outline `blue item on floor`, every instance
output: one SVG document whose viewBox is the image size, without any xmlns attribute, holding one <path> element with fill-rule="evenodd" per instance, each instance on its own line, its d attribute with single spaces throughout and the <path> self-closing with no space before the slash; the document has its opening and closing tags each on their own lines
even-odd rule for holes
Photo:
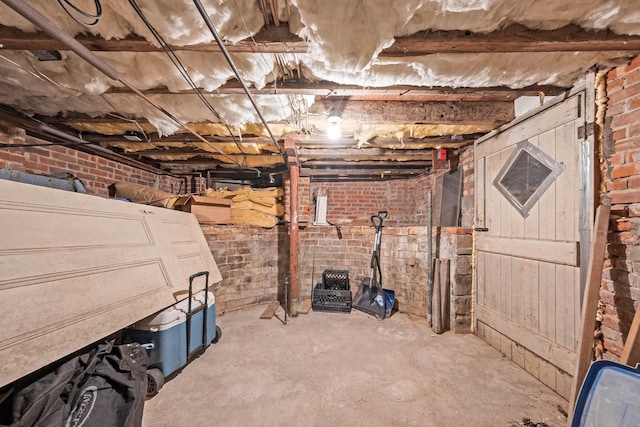
<svg viewBox="0 0 640 427">
<path fill-rule="evenodd" d="M 148 358 L 148 368 L 160 368 L 165 378 L 187 364 L 188 358 L 186 349 L 187 345 L 187 325 L 188 299 L 185 299 L 162 311 L 144 319 L 123 330 L 122 337 L 123 342 L 137 342 L 147 348 Z M 189 353 L 193 352 L 201 346 L 208 346 L 216 337 L 215 297 L 212 292 L 208 292 L 207 303 L 208 307 L 207 312 L 206 342 L 203 343 L 203 323 L 204 309 L 191 318 Z M 192 311 L 204 305 L 205 290 L 192 296 Z"/>
<path fill-rule="evenodd" d="M 395 290 L 383 289 L 384 294 L 385 298 L 385 317 L 390 317 L 394 305 L 395 299 Z"/>
<path fill-rule="evenodd" d="M 581 388 L 576 404 L 572 420 L 571 427 L 628 427 L 640 425 L 640 365 L 634 368 L 607 360 L 600 360 L 592 363 Z"/>
</svg>

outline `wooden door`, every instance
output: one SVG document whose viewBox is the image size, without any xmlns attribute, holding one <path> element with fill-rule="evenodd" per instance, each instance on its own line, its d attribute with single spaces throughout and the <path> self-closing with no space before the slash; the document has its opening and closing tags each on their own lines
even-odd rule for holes
<svg viewBox="0 0 640 427">
<path fill-rule="evenodd" d="M 211 285 L 221 280 L 219 271 L 194 215 L 186 213 L 8 181 L 0 179 L 0 366 L 0 387 L 86 346 L 186 297 L 188 293 L 189 276 L 200 271 L 209 271 Z M 196 291 L 203 288 L 204 282 L 199 279 L 194 285 Z"/>
<path fill-rule="evenodd" d="M 572 373 L 578 336 L 580 315 L 581 245 L 585 245 L 582 216 L 589 215 L 589 196 L 585 188 L 589 165 L 582 151 L 591 146 L 590 141 L 578 136 L 585 126 L 585 95 L 583 90 L 534 114 L 476 143 L 476 291 L 476 319 L 479 332 L 484 329 L 495 335 L 484 339 L 515 343 L 518 350 L 552 365 L 562 371 Z M 501 348 L 504 352 L 516 359 L 515 350 Z"/>
</svg>

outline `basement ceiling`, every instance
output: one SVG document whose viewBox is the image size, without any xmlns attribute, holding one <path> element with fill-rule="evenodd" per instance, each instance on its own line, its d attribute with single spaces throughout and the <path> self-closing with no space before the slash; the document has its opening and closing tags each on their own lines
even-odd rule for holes
<svg viewBox="0 0 640 427">
<path fill-rule="evenodd" d="M 523 2 L 519 0 L 411 0 L 405 1 L 225 0 L 86 0 L 34 1 L 2 0 L 0 7 L 0 126 L 25 128 L 29 134 L 57 142 L 71 140 L 83 150 L 106 153 L 174 173 L 203 173 L 224 179 L 248 179 L 286 172 L 288 162 L 299 161 L 301 174 L 315 179 L 384 179 L 414 176 L 431 172 L 435 149 L 448 148 L 449 155 L 514 118 L 514 100 L 525 95 L 542 98 L 561 95 L 590 71 L 623 64 L 640 52 L 640 0 L 585 0 L 575 6 L 554 0 Z M 63 40 L 69 34 L 95 59 L 92 66 Z M 50 29 L 13 11 L 32 7 Z M 331 116 L 338 116 L 341 135 L 336 139 L 327 138 Z M 285 139 L 295 143 L 285 153 Z"/>
</svg>

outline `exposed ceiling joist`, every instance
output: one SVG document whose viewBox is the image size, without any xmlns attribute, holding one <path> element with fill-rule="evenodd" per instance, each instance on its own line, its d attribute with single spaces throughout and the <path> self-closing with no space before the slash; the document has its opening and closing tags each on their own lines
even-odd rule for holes
<svg viewBox="0 0 640 427">
<path fill-rule="evenodd" d="M 3 102 L 25 117 L 28 135 L 44 135 L 40 125 L 65 133 L 79 145 L 104 151 L 178 173 L 205 173 L 228 179 L 263 179 L 265 173 L 283 173 L 289 164 L 299 164 L 303 175 L 315 180 L 392 179 L 430 173 L 436 149 L 460 150 L 482 135 L 514 119 L 514 103 L 521 95 L 535 98 L 518 101 L 524 110 L 537 107 L 550 97 L 564 95 L 587 71 L 615 66 L 640 52 L 640 35 L 627 16 L 633 9 L 622 0 L 596 0 L 586 10 L 554 8 L 535 16 L 514 10 L 517 0 L 491 6 L 491 13 L 480 14 L 474 9 L 449 13 L 435 18 L 428 10 L 402 12 L 403 20 L 388 19 L 390 8 L 382 6 L 364 20 L 367 27 L 340 23 L 289 2 L 262 0 L 242 11 L 211 5 L 221 22 L 222 37 L 236 42 L 207 43 L 191 10 L 177 10 L 169 0 L 158 0 L 148 15 L 160 35 L 184 46 L 172 46 L 192 77 L 165 61 L 161 43 L 141 26 L 139 15 L 107 8 L 99 31 L 87 30 L 81 35 L 62 10 L 44 0 L 34 0 L 40 10 L 88 49 L 123 69 L 135 84 L 113 83 L 88 85 L 99 81 L 92 71 L 85 71 L 59 42 L 42 32 L 25 32 L 6 19 L 0 27 L 0 48 L 3 58 Z M 186 126 L 176 128 L 146 110 L 139 95 L 179 108 Z M 229 74 L 219 52 L 229 52 L 241 61 L 248 80 L 263 87 L 245 89 L 245 81 L 232 79 L 219 86 Z M 262 96 L 260 105 L 268 108 L 269 124 L 254 122 L 244 105 L 245 97 Z M 278 142 L 291 137 L 286 155 L 273 155 L 274 145 L 266 136 L 265 129 L 274 130 Z M 346 17 L 360 12 L 354 2 L 337 2 L 331 5 Z M 340 110 L 340 138 L 331 141 L 329 132 L 339 125 L 327 119 L 336 107 Z M 420 32 L 390 40 L 388 34 L 407 34 L 407 24 Z M 293 19 L 298 32 L 309 36 L 304 40 L 291 32 L 287 23 Z M 87 98 L 70 100 L 65 86 Z M 190 87 L 203 86 L 201 104 Z M 199 142 L 188 136 L 186 125 L 203 138 Z M 516 24 L 481 34 L 482 29 L 498 28 L 507 21 Z M 252 38 L 243 29 L 263 26 Z M 105 90 L 99 102 L 90 102 L 99 90 Z M 386 87 L 361 87 L 363 81 Z M 371 74 L 357 73 L 372 64 Z M 173 20 L 161 19 L 165 11 L 172 14 Z M 622 12 L 615 17 L 607 11 L 618 8 Z M 539 28 L 559 28 L 552 30 L 533 30 L 522 25 Z M 219 123 L 219 116 L 236 126 Z M 461 31 L 443 31 L 436 28 L 456 28 Z M 216 111 L 206 112 L 209 101 Z M 264 53 L 266 66 L 258 63 Z M 379 45 L 389 46 L 376 54 Z M 137 87 L 151 88 L 138 93 Z"/>
<path fill-rule="evenodd" d="M 407 150 L 416 150 L 440 148 L 458 148 L 470 145 L 483 134 L 472 134 L 461 137 L 452 138 L 451 136 L 433 137 L 426 137 L 421 139 L 407 138 L 400 140 L 396 138 L 385 138 L 377 137 L 367 144 L 366 147 L 377 147 L 400 151 Z M 297 144 L 302 150 L 307 149 L 334 150 L 353 148 L 354 144 L 353 138 L 345 138 L 335 141 L 327 141 L 326 137 L 314 136 L 313 140 L 296 140 Z"/>
<path fill-rule="evenodd" d="M 310 114 L 325 114 L 337 107 L 343 120 L 362 123 L 380 123 L 391 124 L 395 123 L 440 124 L 462 124 L 471 123 L 475 125 L 481 125 L 485 124 L 494 125 L 511 121 L 514 117 L 514 106 L 512 102 L 451 102 L 383 101 L 375 103 L 364 101 L 354 101 L 350 100 L 336 101 L 324 99 L 316 101 L 310 108 Z"/>
<path fill-rule="evenodd" d="M 409 123 L 422 124 L 471 124 L 480 126 L 485 125 L 495 126 L 506 123 L 514 118 L 514 107 L 512 102 L 458 101 L 460 102 L 444 101 L 382 101 L 374 103 L 368 101 L 336 100 L 319 99 L 309 108 L 309 115 L 315 115 L 319 120 L 324 120 L 332 109 L 336 108 L 340 110 L 341 119 L 353 122 L 373 124 L 377 123 L 392 124 L 405 124 Z M 121 118 L 106 116 L 94 118 L 86 116 L 71 115 L 66 117 L 59 116 L 53 120 L 46 119 L 50 123 L 64 123 L 70 125 L 74 123 L 83 123 L 102 124 L 131 122 Z"/>
<path fill-rule="evenodd" d="M 312 95 L 324 97 L 361 97 L 360 100 L 381 100 L 380 97 L 400 98 L 410 100 L 412 96 L 425 101 L 511 101 L 520 96 L 537 96 L 543 94 L 550 96 L 558 95 L 570 89 L 551 85 L 536 85 L 519 88 L 497 87 L 481 87 L 477 88 L 461 87 L 457 88 L 447 87 L 423 87 L 404 85 L 399 85 L 384 87 L 365 87 L 353 85 L 341 85 L 333 82 L 323 81 L 312 81 L 301 79 L 287 79 L 271 83 L 260 89 L 249 87 L 251 93 L 257 95 L 271 95 L 275 94 L 288 95 Z M 237 80 L 233 79 L 213 91 L 200 90 L 203 94 L 244 94 L 243 88 Z M 193 90 L 186 90 L 178 92 L 171 91 L 166 88 L 156 88 L 143 91 L 147 94 L 193 94 Z M 113 87 L 106 93 L 132 93 L 130 89 L 122 87 Z"/>
<path fill-rule="evenodd" d="M 354 159 L 363 160 L 367 160 L 385 158 L 396 158 L 430 161 L 432 160 L 432 153 L 428 150 L 413 150 L 409 149 L 405 150 L 399 150 L 371 147 L 373 148 L 366 148 L 334 149 L 333 150 L 319 149 L 298 148 L 297 152 L 299 157 L 302 162 L 307 162 L 319 159 L 341 159 L 347 161 Z"/>
<path fill-rule="evenodd" d="M 533 30 L 520 25 L 512 25 L 503 29 L 487 33 L 475 33 L 467 31 L 440 31 L 422 32 L 409 36 L 397 38 L 392 46 L 383 50 L 379 56 L 417 56 L 438 53 L 535 52 L 588 51 L 640 51 L 640 36 L 618 35 L 608 31 L 596 31 L 586 30 L 572 24 L 555 30 Z M 308 53 L 309 46 L 306 41 L 289 32 L 288 26 L 266 26 L 254 36 L 254 40 L 246 39 L 233 44 L 227 42 L 226 47 L 230 53 Z M 4 49 L 22 50 L 66 50 L 59 42 L 40 32 L 34 33 L 26 33 L 16 29 L 2 26 L 0 30 L 0 38 Z M 131 35 L 125 39 L 115 40 L 107 40 L 88 35 L 77 35 L 77 40 L 90 50 L 118 52 L 126 51 L 139 52 L 159 52 L 163 49 L 139 36 Z M 214 42 L 171 47 L 176 51 L 220 52 L 220 47 Z"/>
<path fill-rule="evenodd" d="M 253 37 L 256 43 L 249 39 L 242 40 L 234 44 L 226 43 L 227 51 L 234 53 L 307 53 L 309 44 L 290 32 L 286 26 L 267 26 Z M 63 45 L 43 32 L 27 33 L 14 28 L 0 25 L 0 43 L 3 49 L 20 50 L 68 50 Z M 137 35 L 131 35 L 124 39 L 105 39 L 91 35 L 78 34 L 75 38 L 88 49 L 94 51 L 121 52 L 163 52 L 162 48 Z M 220 52 L 219 46 L 214 41 L 207 43 L 201 43 L 182 46 L 170 46 L 175 51 L 212 52 Z"/>
<path fill-rule="evenodd" d="M 487 33 L 476 33 L 468 31 L 438 31 L 420 32 L 410 36 L 397 38 L 394 44 L 381 52 L 380 56 L 414 56 L 441 53 L 544 52 L 603 51 L 635 51 L 640 49 L 640 36 L 620 35 L 605 30 L 599 31 L 587 30 L 575 25 L 569 25 L 553 30 L 534 30 L 518 24 L 514 24 L 502 29 Z"/>
</svg>

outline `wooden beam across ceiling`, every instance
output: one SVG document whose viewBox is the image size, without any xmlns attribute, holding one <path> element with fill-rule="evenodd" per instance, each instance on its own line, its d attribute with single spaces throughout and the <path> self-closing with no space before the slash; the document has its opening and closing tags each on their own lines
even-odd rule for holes
<svg viewBox="0 0 640 427">
<path fill-rule="evenodd" d="M 408 123 L 423 124 L 469 124 L 480 125 L 487 124 L 493 126 L 510 122 L 514 117 L 514 104 L 510 102 L 464 102 L 450 102 L 432 101 L 428 102 L 408 101 L 382 101 L 378 102 L 343 100 L 337 100 L 319 99 L 309 109 L 309 114 L 328 114 L 332 109 L 337 108 L 343 121 L 362 123 L 404 124 Z"/>
<path fill-rule="evenodd" d="M 513 102 L 499 101 L 495 102 L 473 101 L 461 101 L 457 102 L 447 101 L 382 101 L 376 102 L 364 101 L 319 99 L 309 108 L 310 120 L 325 120 L 329 112 L 334 108 L 339 108 L 342 121 L 365 124 L 465 124 L 498 126 L 511 121 L 514 117 L 514 107 Z M 110 116 L 93 118 L 88 116 L 69 115 L 65 117 L 60 116 L 44 119 L 49 123 L 63 123 L 67 124 L 82 123 L 106 124 L 111 123 L 132 123 L 126 120 Z M 138 120 L 142 123 L 147 120 Z"/>
<path fill-rule="evenodd" d="M 331 159 L 337 159 L 345 161 L 360 161 L 385 159 L 397 161 L 400 159 L 407 161 L 415 160 L 420 161 L 432 161 L 432 150 L 428 149 L 416 150 L 409 149 L 403 150 L 390 149 L 375 147 L 370 148 L 353 148 L 333 149 L 329 150 L 325 149 L 316 149 L 298 148 L 297 153 L 301 162 L 308 162 Z"/>
<path fill-rule="evenodd" d="M 488 33 L 475 33 L 467 31 L 426 31 L 403 37 L 397 38 L 392 46 L 383 50 L 379 56 L 418 56 L 436 53 L 479 53 L 512 52 L 609 51 L 640 51 L 640 36 L 620 35 L 604 30 L 587 30 L 575 25 L 570 25 L 554 30 L 533 30 L 517 24 Z M 236 53 L 308 53 L 309 43 L 290 33 L 287 26 L 266 26 L 252 38 L 246 39 L 233 44 L 227 43 L 226 47 L 229 52 Z M 42 32 L 29 33 L 18 30 L 12 27 L 0 26 L 0 43 L 3 49 L 22 50 L 66 50 L 60 43 Z M 160 52 L 162 48 L 137 35 L 132 35 L 124 39 L 114 39 L 106 40 L 96 36 L 79 34 L 75 38 L 90 50 L 105 51 Z M 214 42 L 172 47 L 176 51 L 220 52 L 220 47 Z"/>
<path fill-rule="evenodd" d="M 288 79 L 270 83 L 261 89 L 249 86 L 249 91 L 254 95 L 312 95 L 329 98 L 338 97 L 361 97 L 360 100 L 385 100 L 381 97 L 397 99 L 433 101 L 512 101 L 520 96 L 538 96 L 542 94 L 549 96 L 558 96 L 570 88 L 548 85 L 534 85 L 521 88 L 495 87 L 461 87 L 457 88 L 445 87 L 424 87 L 405 85 L 398 85 L 383 87 L 365 87 L 354 85 L 342 85 L 327 81 L 311 81 L 303 79 Z M 200 90 L 204 94 L 215 94 L 224 95 L 231 94 L 244 95 L 244 89 L 237 80 L 233 79 L 213 91 Z M 160 95 L 181 93 L 188 94 L 193 94 L 193 90 L 171 91 L 165 87 L 145 90 L 144 93 L 150 95 L 155 94 Z M 122 87 L 113 87 L 105 93 L 133 93 L 130 89 Z"/>
<path fill-rule="evenodd" d="M 227 51 L 235 53 L 308 53 L 308 42 L 289 32 L 288 27 L 266 26 L 251 39 L 242 40 L 234 44 L 226 43 Z M 0 43 L 2 49 L 19 50 L 69 50 L 65 46 L 42 31 L 34 32 L 24 32 L 15 28 L 0 25 Z M 91 51 L 122 52 L 164 52 L 161 46 L 153 44 L 141 36 L 132 34 L 123 39 L 111 39 L 107 40 L 93 35 L 77 34 L 75 39 Z M 221 52 L 216 42 L 211 42 L 180 46 L 170 46 L 174 51 L 206 52 Z"/>
</svg>

